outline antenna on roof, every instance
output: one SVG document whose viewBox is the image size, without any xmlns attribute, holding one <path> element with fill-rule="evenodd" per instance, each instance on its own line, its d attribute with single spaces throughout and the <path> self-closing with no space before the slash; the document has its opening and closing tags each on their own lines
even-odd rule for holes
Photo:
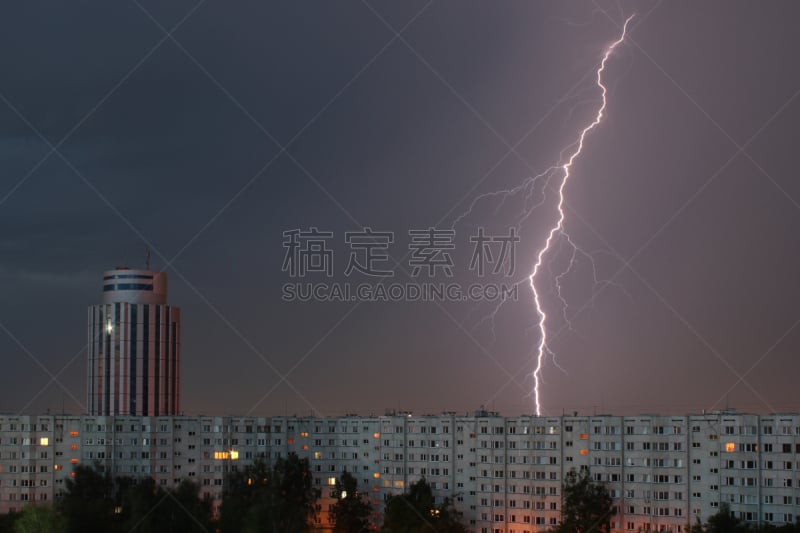
<svg viewBox="0 0 800 533">
<path fill-rule="evenodd" d="M 146 247 L 145 254 L 145 262 L 146 270 L 150 270 L 150 266 L 151 252 L 149 247 Z"/>
</svg>

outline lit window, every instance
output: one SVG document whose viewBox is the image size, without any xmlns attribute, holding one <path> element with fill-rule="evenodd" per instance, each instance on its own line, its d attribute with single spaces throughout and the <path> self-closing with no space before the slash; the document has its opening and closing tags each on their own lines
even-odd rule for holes
<svg viewBox="0 0 800 533">
<path fill-rule="evenodd" d="M 373 475 L 374 478 L 376 479 L 380 478 L 380 474 L 379 472 L 375 472 Z"/>
<path fill-rule="evenodd" d="M 239 456 L 239 452 L 235 450 L 231 450 L 230 455 L 230 459 L 233 460 L 238 460 Z"/>
<path fill-rule="evenodd" d="M 301 446 L 302 450 L 308 450 L 309 448 L 309 446 L 304 444 L 304 445 Z"/>
<path fill-rule="evenodd" d="M 588 455 L 588 449 L 581 449 L 580 451 L 580 455 Z"/>
<path fill-rule="evenodd" d="M 728 452 L 734 452 L 735 450 L 735 443 L 731 442 L 727 442 L 725 445 L 725 451 Z"/>
<path fill-rule="evenodd" d="M 59 471 L 62 470 L 63 467 L 60 465 L 57 464 L 53 467 L 55 471 Z"/>
<path fill-rule="evenodd" d="M 294 438 L 288 438 L 287 441 L 288 444 L 293 444 L 294 442 Z"/>
<path fill-rule="evenodd" d="M 70 449 L 72 450 L 76 450 L 80 447 L 76 444 L 72 444 L 74 445 L 70 445 Z"/>
<path fill-rule="evenodd" d="M 40 446 L 48 446 L 49 444 L 49 438 L 47 437 L 41 437 L 39 442 Z"/>
<path fill-rule="evenodd" d="M 397 488 L 403 488 L 404 486 L 404 481 L 402 480 L 395 480 L 394 483 L 394 487 Z"/>
<path fill-rule="evenodd" d="M 588 438 L 588 434 L 584 433 L 580 434 L 580 439 L 583 440 L 587 440 Z"/>
<path fill-rule="evenodd" d="M 306 438 L 308 437 L 308 432 L 301 432 L 301 437 Z"/>
<path fill-rule="evenodd" d="M 214 459 L 217 460 L 226 460 L 230 458 L 230 453 L 226 451 L 215 451 L 214 454 Z"/>
<path fill-rule="evenodd" d="M 78 459 L 76 458 L 71 458 L 70 461 L 71 464 L 76 464 L 78 463 Z"/>
<path fill-rule="evenodd" d="M 76 437 L 80 434 L 76 431 L 71 431 L 70 434 L 71 437 Z"/>
<path fill-rule="evenodd" d="M 380 438 L 380 434 L 379 432 L 375 432 L 373 435 L 373 437 L 377 439 L 378 438 Z"/>
<path fill-rule="evenodd" d="M 322 452 L 316 451 L 318 452 L 314 452 L 314 459 L 321 459 L 322 457 Z"/>
<path fill-rule="evenodd" d="M 336 478 L 334 477 L 329 477 L 328 480 L 328 485 L 331 486 L 335 486 L 336 482 Z"/>
</svg>

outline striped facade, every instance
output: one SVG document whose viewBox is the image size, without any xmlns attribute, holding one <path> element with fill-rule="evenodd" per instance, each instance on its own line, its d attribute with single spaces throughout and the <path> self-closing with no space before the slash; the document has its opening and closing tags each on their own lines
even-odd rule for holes
<svg viewBox="0 0 800 533">
<path fill-rule="evenodd" d="M 166 304 L 166 273 L 141 270 L 119 269 L 104 274 L 104 302 L 88 308 L 87 407 L 91 415 L 161 416 L 179 414 L 180 407 L 180 309 Z"/>
</svg>

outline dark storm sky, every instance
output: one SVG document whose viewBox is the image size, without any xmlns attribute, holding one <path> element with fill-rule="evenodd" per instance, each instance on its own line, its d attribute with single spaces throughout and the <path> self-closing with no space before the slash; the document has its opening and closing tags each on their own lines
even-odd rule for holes
<svg viewBox="0 0 800 533">
<path fill-rule="evenodd" d="M 542 279 L 553 349 L 563 371 L 547 359 L 542 390 L 544 412 L 680 413 L 728 406 L 756 412 L 798 410 L 798 322 L 800 189 L 796 167 L 800 80 L 797 2 L 356 2 L 209 2 L 26 2 L 4 7 L 0 22 L 0 350 L 4 361 L 0 412 L 83 411 L 85 380 L 86 307 L 101 300 L 102 271 L 120 265 L 143 267 L 145 245 L 152 247 L 153 267 L 170 272 L 170 302 L 183 308 L 182 402 L 186 413 L 237 414 L 382 413 L 385 407 L 425 412 L 472 410 L 482 405 L 510 414 L 532 412 L 531 352 L 538 339 L 529 286 L 496 313 L 494 340 L 485 317 L 493 306 L 459 302 L 283 302 L 282 284 L 299 281 L 282 272 L 284 230 L 311 228 L 334 232 L 335 281 L 344 281 L 344 233 L 365 226 L 397 234 L 389 251 L 397 261 L 407 253 L 408 230 L 450 226 L 479 194 L 510 188 L 552 165 L 592 118 L 600 102 L 593 77 L 605 47 L 619 36 L 622 20 L 635 11 L 628 40 L 611 57 L 605 75 L 609 90 L 606 119 L 590 134 L 568 182 L 566 227 L 573 242 L 594 256 L 597 277 L 614 283 L 594 285 L 586 255 L 562 281 L 571 329 L 567 329 L 552 281 L 570 259 L 562 241 Z M 497 233 L 511 225 L 519 197 L 500 207 L 496 197 L 484 200 L 456 226 L 455 279 L 473 284 L 468 237 L 479 225 Z M 552 190 L 522 227 L 514 279 L 524 279 L 555 215 Z M 410 281 L 400 269 L 392 281 Z"/>
</svg>

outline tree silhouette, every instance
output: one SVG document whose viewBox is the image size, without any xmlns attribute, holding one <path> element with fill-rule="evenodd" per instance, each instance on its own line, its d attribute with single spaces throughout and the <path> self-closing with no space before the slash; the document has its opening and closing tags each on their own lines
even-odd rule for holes
<svg viewBox="0 0 800 533">
<path fill-rule="evenodd" d="M 573 469 L 567 473 L 563 487 L 563 497 L 562 520 L 557 529 L 560 533 L 609 533 L 611 524 L 610 520 L 614 513 L 612 505 L 612 499 L 604 485 L 593 481 L 588 470 L 582 470 L 579 474 Z"/>
<path fill-rule="evenodd" d="M 241 470 L 233 472 L 227 477 L 220 514 L 220 528 L 224 533 L 244 531 L 263 532 L 301 532 L 309 529 L 314 515 L 314 495 L 308 459 L 300 459 L 296 454 L 292 453 L 285 458 L 278 459 L 274 466 L 270 467 L 260 461 Z"/>
<path fill-rule="evenodd" d="M 469 530 L 460 521 L 458 512 L 454 508 L 451 501 L 447 498 L 437 507 L 430 484 L 423 478 L 410 485 L 407 494 L 391 496 L 387 502 L 384 517 L 383 531 L 387 533 L 415 533 L 419 532 L 464 533 Z"/>
<path fill-rule="evenodd" d="M 58 507 L 65 517 L 67 533 L 104 533 L 113 529 L 113 512 L 114 508 L 113 491 L 113 484 L 111 478 L 108 474 L 102 474 L 96 469 L 86 465 L 79 465 L 74 468 L 72 476 L 65 481 L 66 490 Z"/>
<path fill-rule="evenodd" d="M 356 477 L 345 471 L 336 483 L 335 488 L 337 500 L 331 510 L 335 533 L 355 533 L 371 531 L 369 518 L 371 511 L 371 505 L 364 500 L 358 490 Z"/>
</svg>

